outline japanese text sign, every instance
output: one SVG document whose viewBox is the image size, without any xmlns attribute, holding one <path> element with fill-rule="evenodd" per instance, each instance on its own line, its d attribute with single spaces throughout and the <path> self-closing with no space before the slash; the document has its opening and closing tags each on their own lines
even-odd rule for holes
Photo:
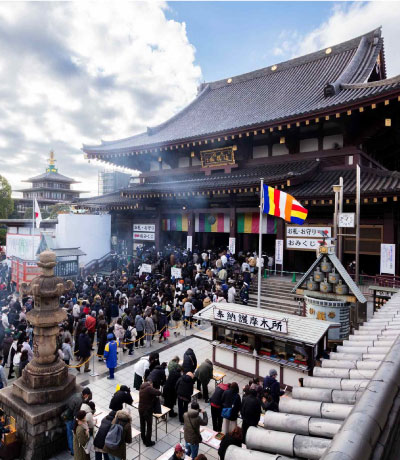
<svg viewBox="0 0 400 460">
<path fill-rule="evenodd" d="M 316 250 L 319 246 L 318 240 L 317 239 L 309 238 L 287 238 L 286 241 L 286 249 L 293 249 L 312 250 Z"/>
<path fill-rule="evenodd" d="M 133 239 L 135 240 L 154 241 L 155 241 L 155 233 L 145 232 L 134 232 L 133 235 Z"/>
<path fill-rule="evenodd" d="M 272 332 L 287 333 L 288 331 L 288 325 L 287 320 L 284 319 L 280 320 L 272 319 L 262 316 L 245 313 L 238 312 L 225 309 L 217 307 L 214 307 L 214 319 L 221 321 L 224 321 L 232 323 L 255 327 L 264 330 Z"/>
<path fill-rule="evenodd" d="M 326 227 L 312 226 L 304 227 L 306 226 L 298 226 L 286 225 L 286 237 L 293 237 L 316 238 L 322 238 L 321 232 L 327 232 L 326 235 L 327 237 L 331 237 L 331 227 L 327 226 Z"/>
<path fill-rule="evenodd" d="M 153 224 L 133 224 L 133 231 L 136 232 L 155 232 L 155 225 Z"/>
</svg>

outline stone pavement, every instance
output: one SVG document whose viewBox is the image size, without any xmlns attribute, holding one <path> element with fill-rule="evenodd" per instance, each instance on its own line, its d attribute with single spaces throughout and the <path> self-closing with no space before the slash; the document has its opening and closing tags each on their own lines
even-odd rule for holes
<svg viewBox="0 0 400 460">
<path fill-rule="evenodd" d="M 103 411 L 109 412 L 108 406 L 118 384 L 128 385 L 133 393 L 133 363 L 123 366 L 115 372 L 115 379 L 110 381 L 105 376 L 94 378 L 90 378 L 88 385 L 93 393 L 93 400 L 96 405 L 96 412 Z M 181 426 L 177 417 L 168 420 L 168 433 L 165 433 L 165 424 L 161 423 L 158 427 L 158 441 L 155 446 L 146 448 L 142 442 L 141 447 L 141 458 L 145 460 L 154 460 L 173 446 L 179 442 L 179 433 Z M 209 340 L 192 336 L 188 336 L 186 340 L 182 341 L 164 349 L 160 349 L 160 362 L 164 361 L 169 362 L 175 355 L 182 357 L 187 348 L 191 348 L 195 351 L 199 364 L 207 358 L 211 359 L 211 346 Z M 241 389 L 248 382 L 248 378 L 241 375 L 229 372 L 221 368 L 215 367 L 215 369 L 226 373 L 225 382 L 231 382 L 236 381 Z M 199 452 L 205 454 L 209 459 L 214 460 L 218 459 L 218 454 L 216 450 L 202 444 L 201 443 Z M 127 460 L 132 460 L 138 453 L 138 444 L 128 445 L 127 452 Z M 137 409 L 131 408 L 132 422 L 134 428 L 140 430 L 139 415 Z M 208 415 L 209 421 L 208 426 L 212 428 L 210 404 L 205 404 L 203 400 L 199 400 L 200 407 L 206 410 Z M 53 458 L 53 460 L 66 460 L 71 458 L 70 452 L 66 451 Z M 210 381 L 209 388 L 210 394 L 214 389 L 214 381 Z M 94 459 L 94 453 L 90 458 Z M 152 346 L 152 350 L 157 348 Z M 153 441 L 155 439 L 153 431 Z"/>
<path fill-rule="evenodd" d="M 139 356 L 148 353 L 153 350 L 160 349 L 160 362 L 169 362 L 176 354 L 182 358 L 187 348 L 192 348 L 195 352 L 199 363 L 212 356 L 211 346 L 209 342 L 211 338 L 211 327 L 203 331 L 193 329 L 192 334 L 197 334 L 203 338 L 188 334 L 186 340 L 181 336 L 176 338 L 172 336 L 168 345 L 156 343 L 151 349 L 143 348 L 126 364 L 117 368 L 114 381 L 110 381 L 106 377 L 104 364 L 99 363 L 101 367 L 96 366 L 96 371 L 103 374 L 98 377 L 89 377 L 89 374 L 84 374 L 78 378 L 83 385 L 89 386 L 93 394 L 93 400 L 96 405 L 96 412 L 103 411 L 109 412 L 108 406 L 117 385 L 122 384 L 128 385 L 133 391 L 133 364 Z M 141 443 L 141 458 L 145 460 L 155 460 L 179 441 L 179 434 L 181 426 L 177 417 L 168 420 L 168 433 L 165 433 L 165 424 L 161 423 L 158 427 L 158 441 L 154 447 L 147 448 Z M 240 389 L 248 382 L 249 378 L 225 370 L 216 366 L 215 369 L 226 373 L 225 382 L 237 381 Z M 201 444 L 199 452 L 205 454 L 209 460 L 218 460 L 217 450 Z M 138 444 L 128 445 L 127 452 L 127 460 L 131 460 L 138 455 Z M 132 407 L 131 411 L 133 427 L 140 430 L 138 411 Z M 203 400 L 199 400 L 200 407 L 206 410 L 209 418 L 208 426 L 212 428 L 210 404 L 205 404 Z M 51 459 L 56 460 L 66 460 L 71 458 L 70 452 L 66 451 Z M 212 380 L 209 385 L 209 392 L 213 391 L 215 384 Z M 122 360 L 129 361 L 125 353 Z M 94 459 L 93 453 L 90 459 Z M 156 440 L 153 433 L 153 440 Z"/>
</svg>

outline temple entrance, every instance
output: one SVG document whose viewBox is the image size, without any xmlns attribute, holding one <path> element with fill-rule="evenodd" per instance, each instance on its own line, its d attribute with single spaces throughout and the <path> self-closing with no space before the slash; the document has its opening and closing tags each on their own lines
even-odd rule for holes
<svg viewBox="0 0 400 460">
<path fill-rule="evenodd" d="M 160 248 L 161 252 L 168 244 L 174 246 L 181 248 L 186 248 L 187 240 L 187 232 L 179 231 L 161 231 L 160 239 L 161 241 Z"/>
<path fill-rule="evenodd" d="M 249 234 L 240 233 L 237 236 L 236 250 L 246 252 L 244 253 L 251 252 L 249 253 L 258 252 L 259 246 L 259 235 L 255 233 Z M 270 255 L 274 256 L 275 252 L 275 245 L 276 235 L 272 234 L 264 234 L 262 242 L 262 250 L 263 254 Z"/>
<path fill-rule="evenodd" d="M 205 250 L 211 249 L 209 250 L 215 251 L 225 249 L 227 249 L 229 242 L 229 233 L 199 232 L 195 234 L 194 240 L 194 244 L 193 249 L 197 248 L 200 250 L 206 249 Z"/>
</svg>

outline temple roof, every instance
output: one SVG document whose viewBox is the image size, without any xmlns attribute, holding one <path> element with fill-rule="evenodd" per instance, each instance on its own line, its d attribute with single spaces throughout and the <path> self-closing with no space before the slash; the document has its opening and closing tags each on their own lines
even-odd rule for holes
<svg viewBox="0 0 400 460">
<path fill-rule="evenodd" d="M 232 132 L 237 130 L 287 121 L 311 114 L 316 115 L 341 107 L 348 107 L 358 102 L 388 94 L 400 89 L 400 78 L 394 78 L 377 82 L 367 82 L 378 61 L 380 61 L 384 76 L 383 41 L 380 28 L 366 34 L 332 47 L 252 72 L 230 78 L 201 85 L 199 94 L 193 102 L 163 124 L 149 129 L 145 132 L 125 139 L 113 141 L 102 141 L 101 145 L 95 146 L 84 145 L 82 150 L 87 153 L 106 154 L 111 152 L 125 153 L 152 145 L 161 145 L 206 136 Z"/>
<path fill-rule="evenodd" d="M 80 182 L 73 179 L 63 175 L 57 172 L 46 172 L 44 173 L 33 177 L 23 181 L 24 182 L 35 182 L 44 180 L 48 181 L 59 182 L 75 183 L 79 183 Z"/>
</svg>

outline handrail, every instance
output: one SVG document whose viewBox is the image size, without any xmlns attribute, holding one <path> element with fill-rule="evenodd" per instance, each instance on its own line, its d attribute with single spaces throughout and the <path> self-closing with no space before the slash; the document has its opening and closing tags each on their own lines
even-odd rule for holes
<svg viewBox="0 0 400 460">
<path fill-rule="evenodd" d="M 89 262 L 83 267 L 81 268 L 81 272 L 82 276 L 86 276 L 92 269 L 98 270 L 103 265 L 105 264 L 110 257 L 114 255 L 115 254 L 111 251 L 98 259 L 94 259 Z"/>
</svg>

